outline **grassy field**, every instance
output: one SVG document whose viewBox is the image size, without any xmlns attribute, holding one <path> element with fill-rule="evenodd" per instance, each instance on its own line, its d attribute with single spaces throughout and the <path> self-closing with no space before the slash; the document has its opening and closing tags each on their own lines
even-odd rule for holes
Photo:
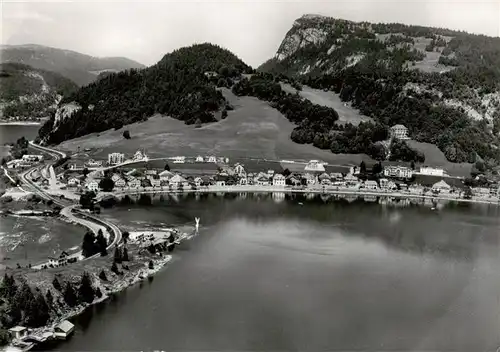
<svg viewBox="0 0 500 352">
<path fill-rule="evenodd" d="M 290 135 L 294 125 L 287 120 L 281 113 L 264 102 L 252 97 L 237 97 L 225 88 L 223 93 L 235 109 L 231 111 L 226 119 L 198 128 L 186 125 L 182 122 L 168 117 L 160 116 L 154 116 L 145 122 L 132 124 L 120 130 L 109 130 L 104 132 L 91 134 L 86 136 L 64 142 L 57 148 L 73 152 L 80 149 L 91 148 L 91 153 L 95 158 L 106 159 L 109 152 L 122 152 L 129 156 L 139 149 L 146 151 L 150 158 L 180 155 L 190 156 L 205 155 L 227 156 L 232 160 L 249 157 L 273 160 L 288 159 L 318 159 L 335 164 L 358 164 L 369 157 L 362 155 L 334 154 L 327 150 L 321 150 L 310 145 L 300 145 L 291 141 Z M 128 129 L 132 137 L 130 140 L 123 139 L 122 134 L 124 129 Z"/>
<path fill-rule="evenodd" d="M 424 154 L 426 158 L 425 163 L 427 165 L 438 167 L 441 167 L 447 171 L 449 175 L 460 176 L 470 176 L 472 164 L 464 163 L 452 163 L 448 161 L 441 150 L 436 146 L 432 144 L 413 141 L 408 141 L 408 145 Z"/>
<path fill-rule="evenodd" d="M 319 105 L 330 107 L 336 110 L 339 115 L 339 122 L 344 123 L 351 122 L 354 126 L 364 121 L 370 121 L 372 119 L 362 114 L 356 109 L 351 107 L 350 103 L 344 104 L 336 93 L 329 91 L 325 91 L 304 86 L 299 93 L 303 98 L 307 99 L 313 103 Z M 287 92 L 295 94 L 296 90 L 291 86 L 289 84 L 281 83 L 282 89 Z"/>
</svg>

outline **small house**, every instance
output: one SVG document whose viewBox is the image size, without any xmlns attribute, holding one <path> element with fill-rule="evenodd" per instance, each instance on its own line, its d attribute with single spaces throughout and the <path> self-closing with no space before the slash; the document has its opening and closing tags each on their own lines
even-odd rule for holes
<svg viewBox="0 0 500 352">
<path fill-rule="evenodd" d="M 141 181 L 139 179 L 135 178 L 129 178 L 128 182 L 127 180 L 128 187 L 133 188 L 139 188 L 141 185 Z"/>
<path fill-rule="evenodd" d="M 174 188 L 178 188 L 180 186 L 186 186 L 188 183 L 186 179 L 179 175 L 175 175 L 171 177 L 168 184 Z"/>
<path fill-rule="evenodd" d="M 273 186 L 280 187 L 285 187 L 286 183 L 286 179 L 284 175 L 280 174 L 275 174 L 273 178 Z"/>
<path fill-rule="evenodd" d="M 97 192 L 99 188 L 99 186 L 98 182 L 94 180 L 90 180 L 90 181 L 86 183 L 85 187 L 88 191 L 92 191 Z"/>
<path fill-rule="evenodd" d="M 120 179 L 121 178 L 120 174 L 114 173 L 111 178 L 113 182 L 114 181 L 116 184 L 116 181 Z"/>
<path fill-rule="evenodd" d="M 203 181 L 204 180 L 200 177 L 197 177 L 194 179 L 194 183 L 196 187 L 200 187 L 202 185 Z"/>
<path fill-rule="evenodd" d="M 291 185 L 296 187 L 301 186 L 301 180 L 295 176 L 293 175 L 289 175 L 287 179 L 287 183 Z"/>
<path fill-rule="evenodd" d="M 248 180 L 246 176 L 241 176 L 239 179 L 239 185 L 246 185 L 248 184 Z"/>
<path fill-rule="evenodd" d="M 28 332 L 26 327 L 20 326 L 16 326 L 12 328 L 11 328 L 8 330 L 11 335 L 11 336 L 13 339 L 17 339 L 19 340 L 24 338 L 25 336 L 26 338 L 27 332 Z"/>
<path fill-rule="evenodd" d="M 438 192 L 450 192 L 451 188 L 451 186 L 446 183 L 446 182 L 442 180 L 436 183 L 432 186 L 432 190 Z"/>
<path fill-rule="evenodd" d="M 317 160 L 310 160 L 306 165 L 304 169 L 304 171 L 309 172 L 325 172 L 324 163 L 321 162 Z"/>
<path fill-rule="evenodd" d="M 124 179 L 122 178 L 120 178 L 115 181 L 115 187 L 117 187 L 122 188 L 126 186 L 126 183 Z"/>
<path fill-rule="evenodd" d="M 173 175 L 173 173 L 167 170 L 163 170 L 158 176 L 159 176 L 161 181 L 169 181 L 170 179 Z"/>
<path fill-rule="evenodd" d="M 214 156 L 208 156 L 206 159 L 207 162 L 212 163 L 217 163 L 217 158 Z"/>
<path fill-rule="evenodd" d="M 330 179 L 334 181 L 340 181 L 344 179 L 342 178 L 344 178 L 342 173 L 337 172 L 335 173 L 330 173 Z"/>
<path fill-rule="evenodd" d="M 159 178 L 155 177 L 149 177 L 149 180 L 152 187 L 161 187 L 161 182 Z"/>
<path fill-rule="evenodd" d="M 203 156 L 198 155 L 195 160 L 195 162 L 204 162 L 204 160 Z"/>
<path fill-rule="evenodd" d="M 371 180 L 367 180 L 364 185 L 365 185 L 365 188 L 369 190 L 376 190 L 378 189 L 378 185 L 376 181 Z"/>
<path fill-rule="evenodd" d="M 246 174 L 246 172 L 242 164 L 236 163 L 234 166 L 233 170 L 236 175 L 241 176 L 245 174 Z"/>
<path fill-rule="evenodd" d="M 183 156 L 177 156 L 173 158 L 173 163 L 185 163 L 185 157 Z"/>
<path fill-rule="evenodd" d="M 317 179 L 316 176 L 310 173 L 306 173 L 304 176 L 304 177 L 306 180 L 307 186 L 311 186 L 317 183 Z"/>
<path fill-rule="evenodd" d="M 75 187 L 79 185 L 80 185 L 80 180 L 78 178 L 74 177 L 73 177 L 69 179 L 67 183 L 69 187 L 70 186 Z"/>
<path fill-rule="evenodd" d="M 59 324 L 55 327 L 54 332 L 55 337 L 61 339 L 66 339 L 73 333 L 74 329 L 74 325 L 70 322 L 68 320 L 64 320 Z"/>
</svg>

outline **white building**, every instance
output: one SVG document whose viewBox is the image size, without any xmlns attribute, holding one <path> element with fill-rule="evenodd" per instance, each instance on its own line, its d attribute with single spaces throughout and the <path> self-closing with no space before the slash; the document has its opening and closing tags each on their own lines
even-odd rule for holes
<svg viewBox="0 0 500 352">
<path fill-rule="evenodd" d="M 206 158 L 207 162 L 212 163 L 217 163 L 217 159 L 216 157 L 212 155 L 213 156 L 209 156 Z"/>
<path fill-rule="evenodd" d="M 306 165 L 304 169 L 307 172 L 325 172 L 324 164 L 317 160 L 310 160 Z"/>
<path fill-rule="evenodd" d="M 240 176 L 246 175 L 246 172 L 242 164 L 236 163 L 233 169 L 234 174 Z"/>
<path fill-rule="evenodd" d="M 179 175 L 175 175 L 170 178 L 169 183 L 172 187 L 177 188 L 182 185 L 183 186 L 185 186 L 187 184 L 187 180 L 182 177 L 182 176 Z"/>
<path fill-rule="evenodd" d="M 439 176 L 441 177 L 445 176 L 445 174 L 444 170 L 440 168 L 426 167 L 420 167 L 420 169 L 419 173 L 423 175 Z"/>
<path fill-rule="evenodd" d="M 152 187 L 161 187 L 161 182 L 159 178 L 151 177 L 149 177 L 149 181 L 150 181 Z"/>
<path fill-rule="evenodd" d="M 67 186 L 72 186 L 74 187 L 80 185 L 80 180 L 77 178 L 73 177 L 69 179 L 67 183 L 69 185 Z"/>
<path fill-rule="evenodd" d="M 270 178 L 272 178 L 274 176 L 275 172 L 274 170 L 268 170 L 267 172 L 267 176 Z"/>
<path fill-rule="evenodd" d="M 173 158 L 173 163 L 185 163 L 185 156 L 177 156 Z"/>
<path fill-rule="evenodd" d="M 317 183 L 318 181 L 316 176 L 312 174 L 308 173 L 304 175 L 305 180 L 306 178 L 307 186 L 311 186 Z"/>
<path fill-rule="evenodd" d="M 254 183 L 257 185 L 262 186 L 268 186 L 270 182 L 269 181 L 268 177 L 264 175 L 261 175 L 257 177 Z"/>
<path fill-rule="evenodd" d="M 122 177 L 118 174 L 117 173 L 113 174 L 111 178 L 112 180 L 112 181 L 116 182 L 117 180 L 121 178 Z"/>
<path fill-rule="evenodd" d="M 102 165 L 102 161 L 98 161 L 91 159 L 86 163 L 86 166 L 93 168 L 96 167 L 101 167 Z"/>
<path fill-rule="evenodd" d="M 126 183 L 124 179 L 123 178 L 119 178 L 115 181 L 115 187 L 122 188 L 124 188 L 126 185 Z"/>
<path fill-rule="evenodd" d="M 404 125 L 398 124 L 391 127 L 389 132 L 390 132 L 391 139 L 392 138 L 403 140 L 407 140 L 409 139 L 408 134 L 408 130 Z"/>
<path fill-rule="evenodd" d="M 490 190 L 489 188 L 479 187 L 475 187 L 471 189 L 474 196 L 479 197 L 488 197 L 490 194 Z"/>
<path fill-rule="evenodd" d="M 367 180 L 364 185 L 366 189 L 371 190 L 376 190 L 378 189 L 378 185 L 376 181 L 371 180 Z"/>
<path fill-rule="evenodd" d="M 26 162 L 38 162 L 43 160 L 43 156 L 41 155 L 32 155 L 26 154 L 22 156 L 22 160 Z"/>
<path fill-rule="evenodd" d="M 133 159 L 134 161 L 138 161 L 147 160 L 148 159 L 146 154 L 142 152 L 139 149 L 134 155 Z"/>
<path fill-rule="evenodd" d="M 239 185 L 246 185 L 248 184 L 248 180 L 246 176 L 241 176 L 238 181 Z"/>
<path fill-rule="evenodd" d="M 392 181 L 384 178 L 380 178 L 382 179 L 379 179 L 380 188 L 382 189 L 389 190 L 393 190 L 397 188 L 396 184 Z"/>
<path fill-rule="evenodd" d="M 433 185 L 432 188 L 433 191 L 444 192 L 448 192 L 451 190 L 451 186 L 446 183 L 445 181 L 441 180 Z"/>
<path fill-rule="evenodd" d="M 204 160 L 203 156 L 197 156 L 195 160 L 195 162 L 204 162 Z"/>
<path fill-rule="evenodd" d="M 403 178 L 410 179 L 413 175 L 413 170 L 407 167 L 401 166 L 388 166 L 384 168 L 384 176 L 388 177 Z"/>
<path fill-rule="evenodd" d="M 166 181 L 170 180 L 170 179 L 173 175 L 173 173 L 167 170 L 163 170 L 158 176 L 159 176 L 161 181 Z"/>
<path fill-rule="evenodd" d="M 284 175 L 280 174 L 275 174 L 273 178 L 273 186 L 282 187 L 284 187 L 286 184 L 286 179 Z"/>
<path fill-rule="evenodd" d="M 108 164 L 111 165 L 115 165 L 124 163 L 125 159 L 125 155 L 122 153 L 111 153 L 109 154 L 108 155 Z"/>
<path fill-rule="evenodd" d="M 203 181 L 204 180 L 200 177 L 196 177 L 194 180 L 195 185 L 196 187 L 200 187 L 202 185 Z"/>
<path fill-rule="evenodd" d="M 97 192 L 99 188 L 98 182 L 94 180 L 90 180 L 90 181 L 86 183 L 85 187 L 88 191 L 92 191 Z"/>
</svg>

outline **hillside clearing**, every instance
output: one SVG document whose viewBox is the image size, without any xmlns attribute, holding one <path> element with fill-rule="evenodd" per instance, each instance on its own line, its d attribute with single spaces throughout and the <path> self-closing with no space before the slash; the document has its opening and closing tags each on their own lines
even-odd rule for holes
<svg viewBox="0 0 500 352">
<path fill-rule="evenodd" d="M 339 122 L 344 123 L 349 122 L 354 125 L 357 125 L 361 122 L 371 121 L 372 119 L 362 114 L 356 109 L 351 107 L 349 103 L 342 102 L 337 93 L 330 91 L 325 91 L 304 86 L 299 93 L 303 98 L 308 99 L 311 103 L 328 107 L 335 109 L 339 115 Z M 284 91 L 294 94 L 298 91 L 290 85 L 285 83 L 281 83 L 281 86 Z"/>
</svg>

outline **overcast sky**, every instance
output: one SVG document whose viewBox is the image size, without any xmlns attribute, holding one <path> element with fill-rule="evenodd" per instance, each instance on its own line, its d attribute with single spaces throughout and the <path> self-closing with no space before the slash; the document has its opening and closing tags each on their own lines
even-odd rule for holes
<svg viewBox="0 0 500 352">
<path fill-rule="evenodd" d="M 154 64 L 165 54 L 177 48 L 195 43 L 212 42 L 228 48 L 249 64 L 255 67 L 274 55 L 281 41 L 295 19 L 306 13 L 312 13 L 358 21 L 385 22 L 397 22 L 445 27 L 496 36 L 500 36 L 500 1 L 397 0 L 391 1 L 368 0 L 280 1 L 152 1 L 60 2 L 7 2 L 3 0 L 1 6 L 2 21 L 0 29 L 2 44 L 20 44 L 33 43 L 73 50 L 96 56 L 124 56 L 148 65 Z"/>
</svg>

